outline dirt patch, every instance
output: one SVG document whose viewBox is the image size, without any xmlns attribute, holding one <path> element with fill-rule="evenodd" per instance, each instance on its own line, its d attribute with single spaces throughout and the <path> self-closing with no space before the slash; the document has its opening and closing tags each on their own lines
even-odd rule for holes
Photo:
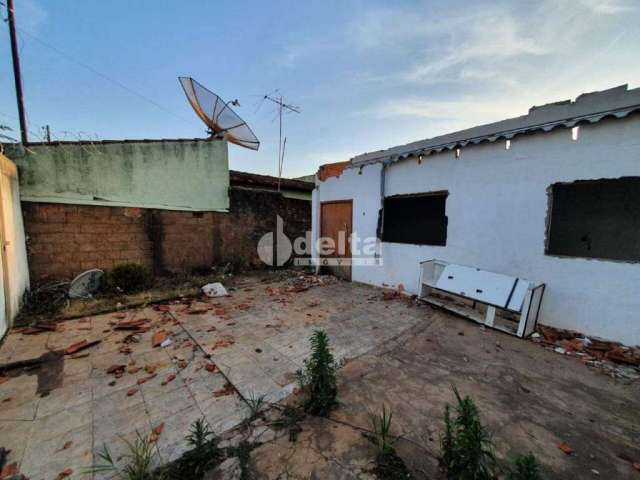
<svg viewBox="0 0 640 480">
<path fill-rule="evenodd" d="M 501 468 L 505 472 L 509 459 L 533 451 L 542 466 L 543 478 L 566 479 L 601 477 L 618 478 L 636 478 L 633 463 L 639 461 L 640 388 L 636 383 L 629 385 L 573 360 L 542 349 L 533 343 L 477 327 L 469 322 L 425 308 L 426 321 L 365 355 L 348 362 L 338 373 L 338 407 L 328 420 L 308 417 L 296 425 L 300 428 L 293 443 L 285 436 L 252 452 L 253 465 L 259 478 L 375 478 L 375 453 L 362 432 L 369 429 L 369 412 L 379 411 L 383 404 L 393 412 L 392 433 L 396 438 L 393 446 L 415 478 L 444 478 L 438 463 L 445 404 L 455 401 L 451 386 L 455 384 L 462 394 L 471 396 L 477 403 L 482 421 L 493 435 Z"/>
</svg>

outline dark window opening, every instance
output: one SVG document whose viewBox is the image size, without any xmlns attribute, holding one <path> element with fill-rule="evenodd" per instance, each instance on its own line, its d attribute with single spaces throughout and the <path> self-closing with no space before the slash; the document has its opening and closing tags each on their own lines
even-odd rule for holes
<svg viewBox="0 0 640 480">
<path fill-rule="evenodd" d="M 611 180 L 578 181 L 573 183 L 561 183 L 552 185 L 550 195 L 550 217 L 546 253 L 553 255 L 631 261 L 640 261 L 640 177 L 627 177 Z"/>
<path fill-rule="evenodd" d="M 445 212 L 445 205 L 448 192 L 434 192 L 424 194 L 392 196 L 384 199 L 382 240 L 388 242 L 405 243 L 412 244 L 445 246 L 446 242 L 448 221 Z"/>
</svg>

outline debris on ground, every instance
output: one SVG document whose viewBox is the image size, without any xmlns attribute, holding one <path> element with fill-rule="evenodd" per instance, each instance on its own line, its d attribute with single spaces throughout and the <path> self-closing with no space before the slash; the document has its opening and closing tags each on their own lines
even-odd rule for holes
<svg viewBox="0 0 640 480">
<path fill-rule="evenodd" d="M 286 295 L 296 293 L 300 293 L 313 287 L 330 285 L 338 281 L 336 277 L 328 275 L 301 275 L 303 276 L 298 276 L 284 283 L 284 285 L 280 287 L 276 287 L 270 286 L 265 289 L 270 296 Z"/>
<path fill-rule="evenodd" d="M 86 339 L 75 343 L 67 347 L 64 351 L 65 355 L 72 355 L 80 351 L 96 345 L 102 342 L 100 339 L 89 341 Z"/>
<path fill-rule="evenodd" d="M 162 423 L 153 428 L 149 439 L 151 443 L 156 443 L 161 435 L 164 428 L 164 423 Z"/>
<path fill-rule="evenodd" d="M 217 367 L 215 364 L 211 363 L 207 363 L 205 367 L 206 371 L 212 373 L 216 372 L 217 368 Z"/>
<path fill-rule="evenodd" d="M 229 295 L 225 287 L 219 282 L 214 282 L 216 283 L 211 283 L 207 284 L 202 287 L 202 291 L 206 296 L 211 298 L 227 296 Z"/>
<path fill-rule="evenodd" d="M 113 326 L 114 330 L 130 330 L 139 333 L 147 332 L 150 328 L 149 322 L 150 323 L 149 319 L 141 318 L 142 319 L 131 320 L 119 322 Z"/>
<path fill-rule="evenodd" d="M 574 451 L 573 450 L 566 442 L 563 442 L 558 445 L 558 448 L 564 452 L 565 454 L 569 455 L 573 454 Z"/>
<path fill-rule="evenodd" d="M 124 373 L 126 366 L 122 364 L 116 364 L 118 365 L 113 365 L 109 367 L 106 371 L 107 374 L 112 374 L 117 376 L 120 375 L 124 374 Z"/>
<path fill-rule="evenodd" d="M 101 287 L 103 283 L 104 271 L 94 268 L 81 273 L 72 280 L 69 287 L 68 294 L 69 298 L 92 298 L 93 294 L 97 292 Z"/>
<path fill-rule="evenodd" d="M 235 389 L 231 383 L 230 382 L 226 382 L 223 388 L 219 390 L 213 392 L 213 397 L 217 398 L 225 396 L 231 395 L 234 393 Z"/>
<path fill-rule="evenodd" d="M 27 327 L 20 327 L 13 330 L 24 335 L 36 335 L 45 332 L 50 332 L 58 330 L 56 324 L 46 323 L 37 323 Z"/>
<path fill-rule="evenodd" d="M 167 340 L 168 334 L 165 330 L 160 330 L 156 332 L 155 332 L 153 336 L 152 337 L 152 347 L 155 348 L 160 346 Z"/>
<path fill-rule="evenodd" d="M 211 348 L 211 350 L 214 350 L 218 348 L 225 348 L 230 346 L 234 344 L 235 342 L 233 339 L 229 337 L 218 339 L 215 343 Z"/>
<path fill-rule="evenodd" d="M 388 301 L 396 299 L 401 297 L 402 293 L 398 290 L 385 290 L 382 292 L 383 300 Z"/>
<path fill-rule="evenodd" d="M 18 472 L 18 467 L 16 462 L 3 466 L 0 472 L 0 479 L 6 479 L 11 477 L 17 474 Z"/>
<path fill-rule="evenodd" d="M 56 480 L 62 480 L 69 477 L 73 474 L 73 470 L 71 468 L 67 468 L 65 469 L 57 475 Z"/>
<path fill-rule="evenodd" d="M 545 326 L 540 326 L 539 331 L 531 335 L 531 340 L 559 354 L 579 358 L 584 364 L 601 370 L 614 378 L 633 380 L 640 380 L 640 347 L 633 347 L 625 346 L 618 342 L 607 341 L 588 337 L 578 332 Z"/>
</svg>

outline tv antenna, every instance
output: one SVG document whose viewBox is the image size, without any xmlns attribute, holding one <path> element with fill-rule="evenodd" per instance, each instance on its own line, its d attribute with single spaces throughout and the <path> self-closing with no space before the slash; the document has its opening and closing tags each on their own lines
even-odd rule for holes
<svg viewBox="0 0 640 480">
<path fill-rule="evenodd" d="M 283 128 L 282 119 L 283 111 L 288 111 L 296 113 L 300 113 L 300 108 L 289 104 L 285 103 L 282 96 L 274 97 L 270 95 L 264 95 L 264 99 L 272 102 L 276 104 L 278 109 L 279 125 L 279 137 L 278 160 L 278 191 L 280 191 L 280 186 L 282 174 L 284 156 L 286 144 L 286 136 L 283 140 Z"/>
<path fill-rule="evenodd" d="M 225 138 L 230 142 L 249 149 L 258 150 L 260 142 L 247 124 L 231 109 L 229 105 L 240 106 L 237 99 L 226 102 L 209 90 L 190 77 L 178 77 L 189 102 L 197 115 L 206 125 L 210 134 L 215 137 Z"/>
</svg>

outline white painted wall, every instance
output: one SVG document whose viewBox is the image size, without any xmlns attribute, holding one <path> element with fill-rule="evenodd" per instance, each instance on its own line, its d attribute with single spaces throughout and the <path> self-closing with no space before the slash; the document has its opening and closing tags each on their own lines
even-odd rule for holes
<svg viewBox="0 0 640 480">
<path fill-rule="evenodd" d="M 378 214 L 380 206 L 380 177 L 381 165 L 377 164 L 363 169 L 360 175 L 358 169 L 347 169 L 338 177 L 332 177 L 320 183 L 320 187 L 315 189 L 312 196 L 312 249 L 312 256 L 317 259 L 316 241 L 319 235 L 320 225 L 320 202 L 340 200 L 353 200 L 352 213 L 353 217 L 352 230 L 362 238 L 367 237 L 375 238 Z M 352 279 L 360 282 L 379 284 L 368 279 L 371 269 L 379 270 L 379 267 L 352 265 Z"/>
<path fill-rule="evenodd" d="M 13 162 L 0 153 L 0 200 L 1 204 L 0 215 L 2 233 L 0 237 L 5 243 L 4 249 L 0 254 L 4 261 L 2 267 L 3 279 L 2 284 L 4 292 L 0 291 L 3 306 L 0 310 L 0 339 L 11 324 L 20 309 L 24 292 L 29 288 L 29 275 L 27 259 L 25 235 L 20 200 L 17 169 Z M 6 309 L 5 306 L 5 294 L 6 296 Z"/>
<path fill-rule="evenodd" d="M 552 132 L 516 137 L 507 151 L 503 142 L 466 147 L 461 152 L 461 158 L 456 159 L 452 151 L 426 157 L 420 166 L 415 159 L 404 160 L 389 167 L 386 176 L 386 195 L 449 190 L 446 211 L 449 220 L 447 246 L 441 247 L 384 243 L 382 247 L 383 266 L 354 268 L 352 280 L 377 285 L 403 285 L 408 292 L 417 293 L 420 261 L 435 258 L 518 276 L 547 284 L 540 317 L 542 323 L 633 344 L 640 344 L 640 264 L 601 260 L 553 257 L 544 254 L 547 210 L 547 188 L 555 182 L 640 175 L 640 118 L 636 116 L 621 120 L 605 120 L 597 124 L 580 127 L 579 141 L 572 141 L 570 130 L 563 129 Z M 313 215 L 314 237 L 317 239 L 318 201 L 354 198 L 354 227 L 360 235 L 375 235 L 379 198 L 380 165 L 365 167 L 360 176 L 357 169 L 347 169 L 340 178 L 330 178 L 320 184 L 314 195 Z"/>
</svg>

